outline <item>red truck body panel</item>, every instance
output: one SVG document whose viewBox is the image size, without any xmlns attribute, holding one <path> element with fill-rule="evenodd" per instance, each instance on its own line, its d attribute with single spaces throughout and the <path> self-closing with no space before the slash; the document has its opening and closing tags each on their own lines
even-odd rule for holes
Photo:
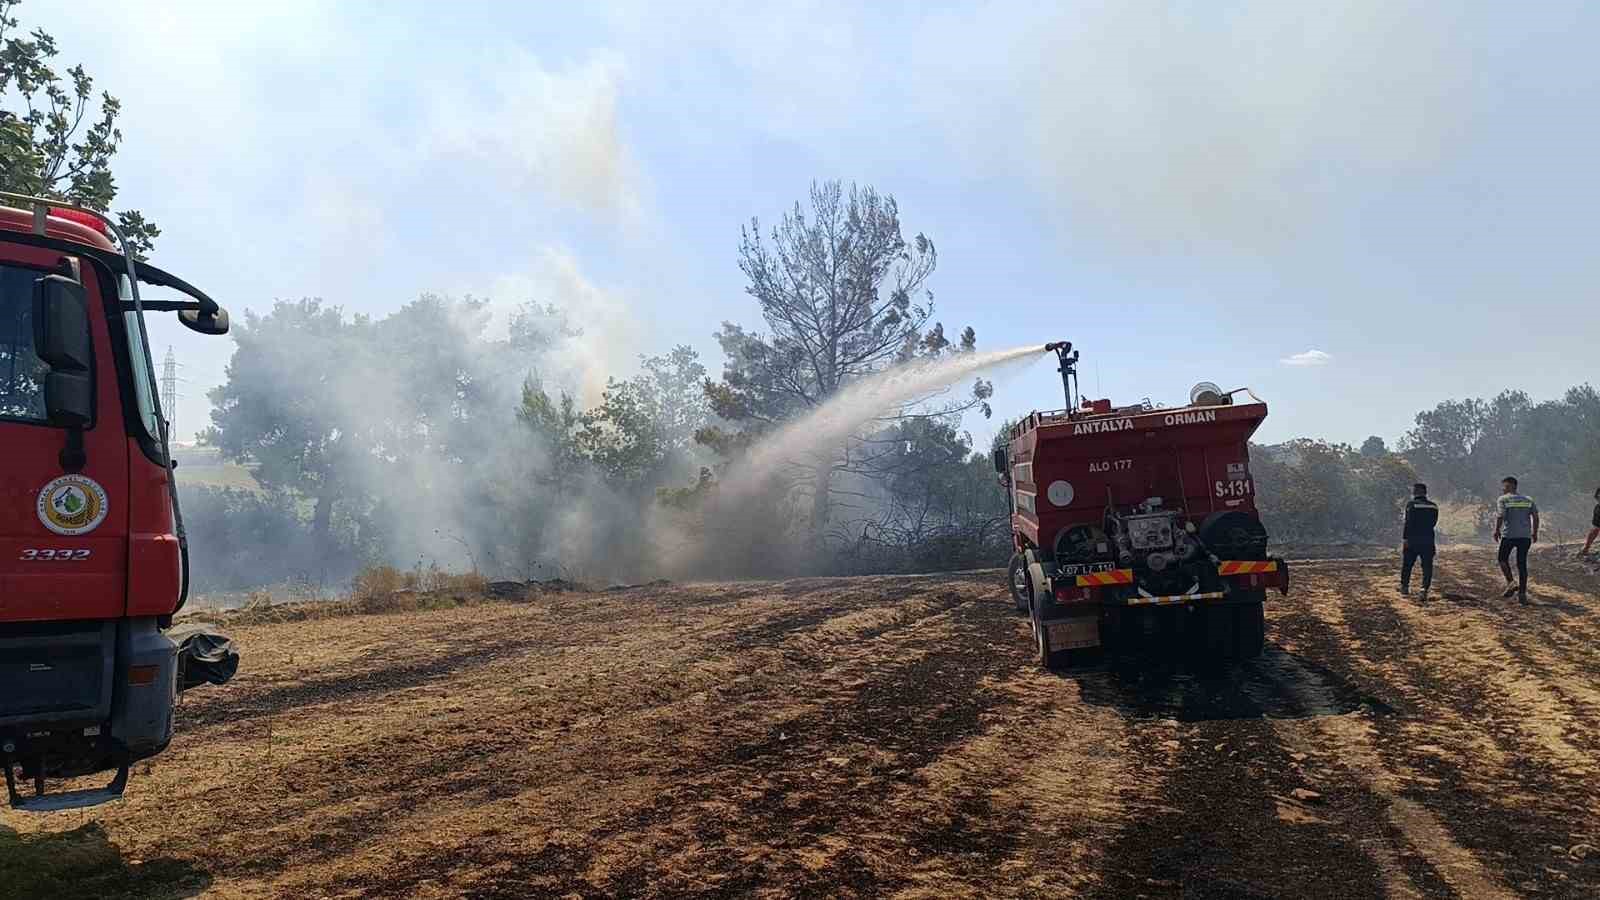
<svg viewBox="0 0 1600 900">
<path fill-rule="evenodd" d="M 0 455 L 5 461 L 0 470 L 0 622 L 110 618 L 128 615 L 129 516 L 135 505 L 129 482 L 130 438 L 127 432 L 106 309 L 116 309 L 115 297 L 108 305 L 99 278 L 84 277 L 94 355 L 94 421 L 83 433 L 87 462 L 82 471 L 71 475 L 85 480 L 64 485 L 59 454 L 65 443 L 67 430 L 50 425 L 0 418 Z M 74 490 L 92 506 L 103 502 L 102 520 L 80 534 L 62 534 L 49 528 L 41 494 L 54 484 L 57 491 Z M 57 251 L 5 243 L 4 230 L 16 230 L 10 215 L 0 219 L 0 266 L 44 275 L 57 269 L 63 254 Z M 51 219 L 51 230 L 89 244 L 88 228 Z M 169 613 L 177 598 L 175 590 L 164 599 Z M 170 505 L 161 500 L 171 532 Z"/>
<path fill-rule="evenodd" d="M 1137 409 L 1095 413 L 1033 413 L 1015 427 L 1009 456 L 1014 494 L 1013 530 L 1021 550 L 1027 546 L 1050 549 L 1057 533 L 1073 524 L 1099 524 L 1108 505 L 1129 506 L 1151 497 L 1162 497 L 1167 508 L 1184 508 L 1188 520 L 1197 524 L 1213 512 L 1228 510 L 1254 511 L 1254 484 L 1248 466 L 1248 441 L 1268 413 L 1265 403 L 1169 409 Z"/>
</svg>

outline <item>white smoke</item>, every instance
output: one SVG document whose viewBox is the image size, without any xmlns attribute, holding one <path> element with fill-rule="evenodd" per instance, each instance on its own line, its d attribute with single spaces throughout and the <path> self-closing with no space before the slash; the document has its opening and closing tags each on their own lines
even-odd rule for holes
<svg viewBox="0 0 1600 900">
<path fill-rule="evenodd" d="M 523 51 L 507 51 L 485 59 L 483 70 L 494 75 L 480 83 L 459 80 L 427 86 L 418 146 L 423 155 L 452 158 L 472 167 L 486 167 L 513 192 L 531 187 L 578 209 L 619 225 L 638 225 L 643 206 L 639 192 L 642 178 L 622 137 L 616 108 L 624 71 L 619 59 L 597 54 L 583 63 L 561 70 L 548 69 L 539 58 Z"/>
<path fill-rule="evenodd" d="M 671 511 L 662 511 L 652 533 L 658 569 L 674 576 L 782 571 L 805 556 L 799 547 L 784 544 L 775 536 L 796 521 L 799 513 L 793 494 L 782 486 L 795 471 L 830 464 L 852 439 L 882 424 L 882 420 L 936 395 L 965 378 L 1020 361 L 1038 358 L 1044 350 L 1037 344 L 1007 350 L 958 354 L 939 358 L 916 360 L 870 375 L 849 384 L 812 411 L 764 436 L 722 474 L 705 509 L 703 530 L 682 529 Z"/>
<path fill-rule="evenodd" d="M 597 405 L 610 377 L 625 378 L 636 368 L 639 351 L 651 345 L 640 306 L 619 289 L 596 283 L 582 268 L 574 253 L 564 247 L 548 246 L 540 248 L 526 270 L 499 276 L 485 286 L 472 286 L 465 293 L 493 298 L 493 333 L 500 334 L 511 318 L 530 303 L 542 306 L 554 305 L 579 334 L 560 342 L 543 362 L 541 375 L 553 379 L 553 385 L 572 394 L 585 406 Z"/>
<path fill-rule="evenodd" d="M 742 501 L 748 495 L 761 489 L 780 469 L 799 461 L 808 462 L 827 458 L 880 417 L 952 385 L 959 380 L 1017 360 L 1035 358 L 1043 352 L 1038 344 L 1005 350 L 967 353 L 906 363 L 850 383 L 816 409 L 763 438 L 748 454 L 732 465 L 719 490 L 723 500 Z"/>
</svg>

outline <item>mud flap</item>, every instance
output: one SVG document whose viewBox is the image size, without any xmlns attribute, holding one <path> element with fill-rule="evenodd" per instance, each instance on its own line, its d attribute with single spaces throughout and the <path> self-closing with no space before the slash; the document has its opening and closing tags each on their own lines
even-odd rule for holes
<svg viewBox="0 0 1600 900">
<path fill-rule="evenodd" d="M 1056 620 L 1047 623 L 1050 647 L 1055 651 L 1088 649 L 1100 646 L 1099 621 L 1098 616 L 1079 616 L 1071 618 Z"/>
<path fill-rule="evenodd" d="M 15 761 L 7 754 L 0 762 L 4 766 L 6 783 L 10 804 L 13 808 L 27 812 L 49 812 L 90 807 L 122 798 L 130 772 L 130 763 L 124 762 L 120 765 L 111 783 L 106 788 L 78 790 L 47 794 L 44 787 L 43 760 L 39 762 L 34 779 L 35 794 L 30 797 L 23 797 L 18 791 L 14 772 Z"/>
</svg>

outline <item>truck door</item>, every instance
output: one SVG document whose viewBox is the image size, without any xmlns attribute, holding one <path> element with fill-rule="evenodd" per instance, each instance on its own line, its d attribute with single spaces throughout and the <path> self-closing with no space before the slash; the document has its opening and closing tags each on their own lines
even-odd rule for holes
<svg viewBox="0 0 1600 900">
<path fill-rule="evenodd" d="M 92 343 L 92 421 L 83 431 L 85 465 L 70 472 L 61 459 L 70 432 L 47 421 L 42 381 L 48 369 L 36 353 L 34 283 L 44 275 L 66 273 L 60 252 L 0 242 L 0 624 L 12 623 L 119 618 L 125 614 L 128 531 L 128 442 L 107 315 L 117 314 L 86 261 L 82 271 Z"/>
</svg>

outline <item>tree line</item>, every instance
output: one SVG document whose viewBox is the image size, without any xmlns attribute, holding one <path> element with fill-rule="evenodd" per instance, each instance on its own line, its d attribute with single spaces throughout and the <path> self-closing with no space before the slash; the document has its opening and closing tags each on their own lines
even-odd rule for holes
<svg viewBox="0 0 1600 900">
<path fill-rule="evenodd" d="M 224 383 L 211 393 L 213 423 L 202 439 L 251 470 L 259 488 L 183 488 L 200 586 L 239 587 L 281 580 L 338 581 L 369 562 L 451 564 L 504 575 L 629 577 L 676 563 L 684 538 L 722 545 L 715 574 L 786 571 L 921 571 L 1001 562 L 1009 549 L 1006 499 L 959 422 L 969 410 L 988 414 L 993 387 L 980 379 L 962 396 L 931 397 L 888 414 L 837 447 L 794 460 L 749 511 L 735 516 L 715 503 L 720 474 L 765 435 L 828 402 L 844 387 L 896 363 L 974 350 L 978 338 L 970 326 L 947 338 L 928 287 L 939 258 L 931 238 L 903 233 L 894 197 L 834 181 L 818 183 L 768 230 L 755 218 L 739 232 L 738 259 L 760 324 L 723 323 L 715 335 L 725 359 L 716 379 L 688 346 L 641 358 L 639 373 L 612 380 L 585 405 L 559 352 L 584 336 L 580 313 L 526 301 L 500 331 L 490 329 L 487 300 L 426 295 L 379 319 L 352 314 L 319 299 L 288 300 L 235 319 L 236 348 Z M 1555 516 L 1576 515 L 1600 480 L 1600 394 L 1584 384 L 1549 402 L 1510 389 L 1490 399 L 1451 400 L 1422 413 L 1394 451 L 1372 437 L 1359 448 L 1306 439 L 1253 449 L 1262 515 L 1280 541 L 1389 540 L 1412 481 L 1424 480 L 1483 532 L 1498 478 L 1515 473 Z M 108 212 L 118 194 L 110 163 L 121 145 L 120 103 L 80 66 L 56 70 L 57 42 L 44 30 L 19 31 L 16 0 L 0 0 L 0 189 L 58 198 Z M 115 213 L 136 254 L 147 254 L 161 231 L 136 209 Z M 727 519 L 713 541 L 706 533 L 713 515 Z"/>
<path fill-rule="evenodd" d="M 1445 523 L 1455 538 L 1482 538 L 1492 530 L 1494 503 L 1501 477 L 1518 476 L 1524 491 L 1535 496 L 1552 527 L 1551 536 L 1579 532 L 1588 520 L 1594 491 L 1600 484 L 1600 391 L 1585 383 L 1552 400 L 1535 401 L 1522 391 L 1506 390 L 1493 397 L 1449 400 L 1416 414 L 1413 425 L 1392 452 L 1379 437 L 1369 437 L 1360 448 L 1306 439 L 1252 448 L 1252 466 L 1264 521 L 1276 538 L 1292 541 L 1389 541 L 1396 538 L 1402 508 L 1414 481 L 1429 484 L 1430 495 L 1460 513 L 1459 519 Z"/>
<path fill-rule="evenodd" d="M 937 262 L 927 236 L 904 237 L 895 200 L 872 189 L 825 181 L 766 234 L 754 219 L 741 236 L 740 260 L 764 328 L 724 323 L 716 336 L 726 355 L 720 378 L 712 379 L 692 347 L 641 358 L 638 374 L 610 380 L 598 397 L 583 403 L 568 360 L 585 337 L 580 314 L 524 302 L 499 334 L 491 328 L 488 300 L 426 295 L 381 318 L 354 315 L 316 298 L 277 302 L 269 311 L 238 316 L 225 381 L 210 393 L 212 425 L 200 439 L 250 469 L 261 490 L 185 488 L 199 584 L 223 588 L 286 580 L 337 582 L 370 562 L 470 567 L 500 577 L 628 580 L 667 573 L 716 575 L 908 570 L 979 564 L 1005 547 L 1005 498 L 959 421 L 968 410 L 986 410 L 993 387 L 979 380 L 961 397 L 918 398 L 911 408 L 889 411 L 838 447 L 798 455 L 755 500 L 734 511 L 713 503 L 720 474 L 774 429 L 824 404 L 846 385 L 896 364 L 974 349 L 972 328 L 948 340 L 925 284 Z M 701 543 L 697 553 L 685 552 L 685 538 Z"/>
</svg>

